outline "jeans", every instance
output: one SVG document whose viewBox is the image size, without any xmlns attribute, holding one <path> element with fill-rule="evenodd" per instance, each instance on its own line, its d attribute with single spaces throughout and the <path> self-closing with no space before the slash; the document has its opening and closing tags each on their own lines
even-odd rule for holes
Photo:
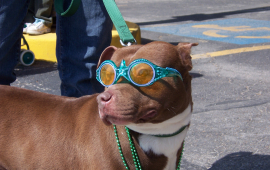
<svg viewBox="0 0 270 170">
<path fill-rule="evenodd" d="M 24 22 L 24 18 L 27 12 L 29 0 L 0 0 L 0 84 L 5 85 L 9 85 L 15 81 L 16 77 L 13 71 L 18 62 L 20 53 L 21 40 Z"/>
<path fill-rule="evenodd" d="M 73 16 L 69 17 L 62 17 L 57 15 L 56 31 L 57 35 L 57 45 L 56 54 L 58 62 L 58 68 L 60 77 L 62 81 L 61 84 L 61 95 L 67 96 L 78 97 L 103 91 L 104 87 L 96 80 L 96 69 L 97 63 L 101 54 L 106 47 L 110 45 L 111 39 L 112 22 L 101 0 L 83 0 L 79 8 Z"/>
<path fill-rule="evenodd" d="M 57 36 L 56 53 L 58 64 L 59 75 L 61 80 L 61 95 L 73 97 L 79 97 L 83 95 L 87 95 L 103 91 L 104 87 L 96 80 L 95 75 L 97 63 L 102 52 L 106 47 L 110 45 L 112 24 L 111 20 L 101 0 L 83 0 L 77 12 L 72 17 L 62 17 L 57 14 L 56 32 Z M 13 72 L 14 68 L 18 61 L 20 50 L 20 43 L 23 26 L 23 19 L 26 14 L 28 4 L 28 0 L 0 0 L 0 80 L 0 84 L 9 84 L 15 81 L 16 77 Z"/>
</svg>

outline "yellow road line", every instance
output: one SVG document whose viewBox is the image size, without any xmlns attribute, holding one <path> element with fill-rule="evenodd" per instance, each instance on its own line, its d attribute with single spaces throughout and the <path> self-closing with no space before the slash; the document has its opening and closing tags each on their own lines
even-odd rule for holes
<svg viewBox="0 0 270 170">
<path fill-rule="evenodd" d="M 215 57 L 227 55 L 241 53 L 246 52 L 250 52 L 262 50 L 270 49 L 270 45 L 265 45 L 261 46 L 258 46 L 248 47 L 233 49 L 220 51 L 207 53 L 203 54 L 198 54 L 192 55 L 192 59 L 196 59 L 205 58 Z"/>
</svg>

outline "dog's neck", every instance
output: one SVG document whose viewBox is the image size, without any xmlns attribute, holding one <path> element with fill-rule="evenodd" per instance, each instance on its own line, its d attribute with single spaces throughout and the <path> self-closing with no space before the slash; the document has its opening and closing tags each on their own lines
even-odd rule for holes
<svg viewBox="0 0 270 170">
<path fill-rule="evenodd" d="M 181 128 L 189 124 L 190 123 L 191 113 L 191 105 L 189 105 L 185 110 L 185 111 L 172 118 L 165 121 L 157 124 L 147 123 L 136 125 L 138 124 L 133 124 L 127 125 L 127 127 L 136 132 L 141 133 L 138 137 L 138 141 L 140 146 L 146 154 L 147 153 L 151 151 L 155 154 L 158 155 L 163 155 L 167 157 L 167 163 L 165 168 L 163 169 L 167 170 L 172 169 L 176 169 L 177 155 L 177 153 L 181 146 L 183 142 L 187 132 L 188 128 L 186 128 L 180 133 L 170 137 L 164 137 L 166 138 L 153 136 L 154 135 L 158 135 L 162 134 L 163 135 L 172 134 L 179 130 Z"/>
</svg>

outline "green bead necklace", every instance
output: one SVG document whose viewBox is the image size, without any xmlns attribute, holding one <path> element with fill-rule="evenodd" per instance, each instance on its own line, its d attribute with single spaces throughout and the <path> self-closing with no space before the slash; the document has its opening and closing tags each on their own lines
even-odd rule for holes
<svg viewBox="0 0 270 170">
<path fill-rule="evenodd" d="M 142 170 L 138 155 L 134 144 L 131 136 L 130 133 L 129 129 L 125 126 L 126 132 L 129 139 L 130 148 L 132 153 L 133 160 L 136 170 Z M 126 169 L 129 170 L 129 168 L 124 157 L 120 143 L 117 132 L 117 129 L 115 125 L 113 125 L 114 127 L 114 131 L 118 147 L 121 158 Z M 177 170 L 180 170 L 181 162 L 182 157 L 184 148 L 184 141 L 183 144 L 183 148 L 180 156 L 179 163 L 177 167 Z"/>
</svg>

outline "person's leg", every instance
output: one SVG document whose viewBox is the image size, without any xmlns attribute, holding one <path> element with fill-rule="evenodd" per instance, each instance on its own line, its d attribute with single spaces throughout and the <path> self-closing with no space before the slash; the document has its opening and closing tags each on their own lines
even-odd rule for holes
<svg viewBox="0 0 270 170">
<path fill-rule="evenodd" d="M 38 35 L 51 32 L 52 20 L 52 12 L 53 0 L 36 0 L 34 1 L 35 11 L 35 22 L 27 27 L 24 31 L 26 33 L 31 34 Z"/>
<path fill-rule="evenodd" d="M 17 64 L 19 58 L 21 45 L 21 40 L 25 16 L 27 12 L 28 6 L 28 0 L 0 0 L 0 84 L 5 85 L 9 85 L 16 80 L 16 76 L 14 73 L 14 69 Z"/>
<path fill-rule="evenodd" d="M 38 0 L 34 1 L 36 2 L 35 6 L 36 10 L 36 18 L 42 19 L 46 22 L 43 23 L 48 27 L 51 27 L 52 25 L 52 12 L 53 4 L 53 0 Z"/>
<path fill-rule="evenodd" d="M 24 20 L 26 22 L 24 23 L 29 23 L 29 24 L 34 22 L 35 20 L 35 12 L 36 14 L 35 7 L 35 0 L 29 0 L 28 10 Z"/>
<path fill-rule="evenodd" d="M 78 97 L 104 91 L 104 87 L 96 80 L 96 68 L 99 57 L 105 48 L 110 45 L 111 39 L 112 22 L 101 0 L 83 0 L 77 12 L 72 17 L 62 17 L 57 14 L 57 26 L 56 24 L 57 42 L 56 53 L 57 57 L 59 74 L 62 82 L 61 85 L 61 94 L 65 96 Z"/>
</svg>

